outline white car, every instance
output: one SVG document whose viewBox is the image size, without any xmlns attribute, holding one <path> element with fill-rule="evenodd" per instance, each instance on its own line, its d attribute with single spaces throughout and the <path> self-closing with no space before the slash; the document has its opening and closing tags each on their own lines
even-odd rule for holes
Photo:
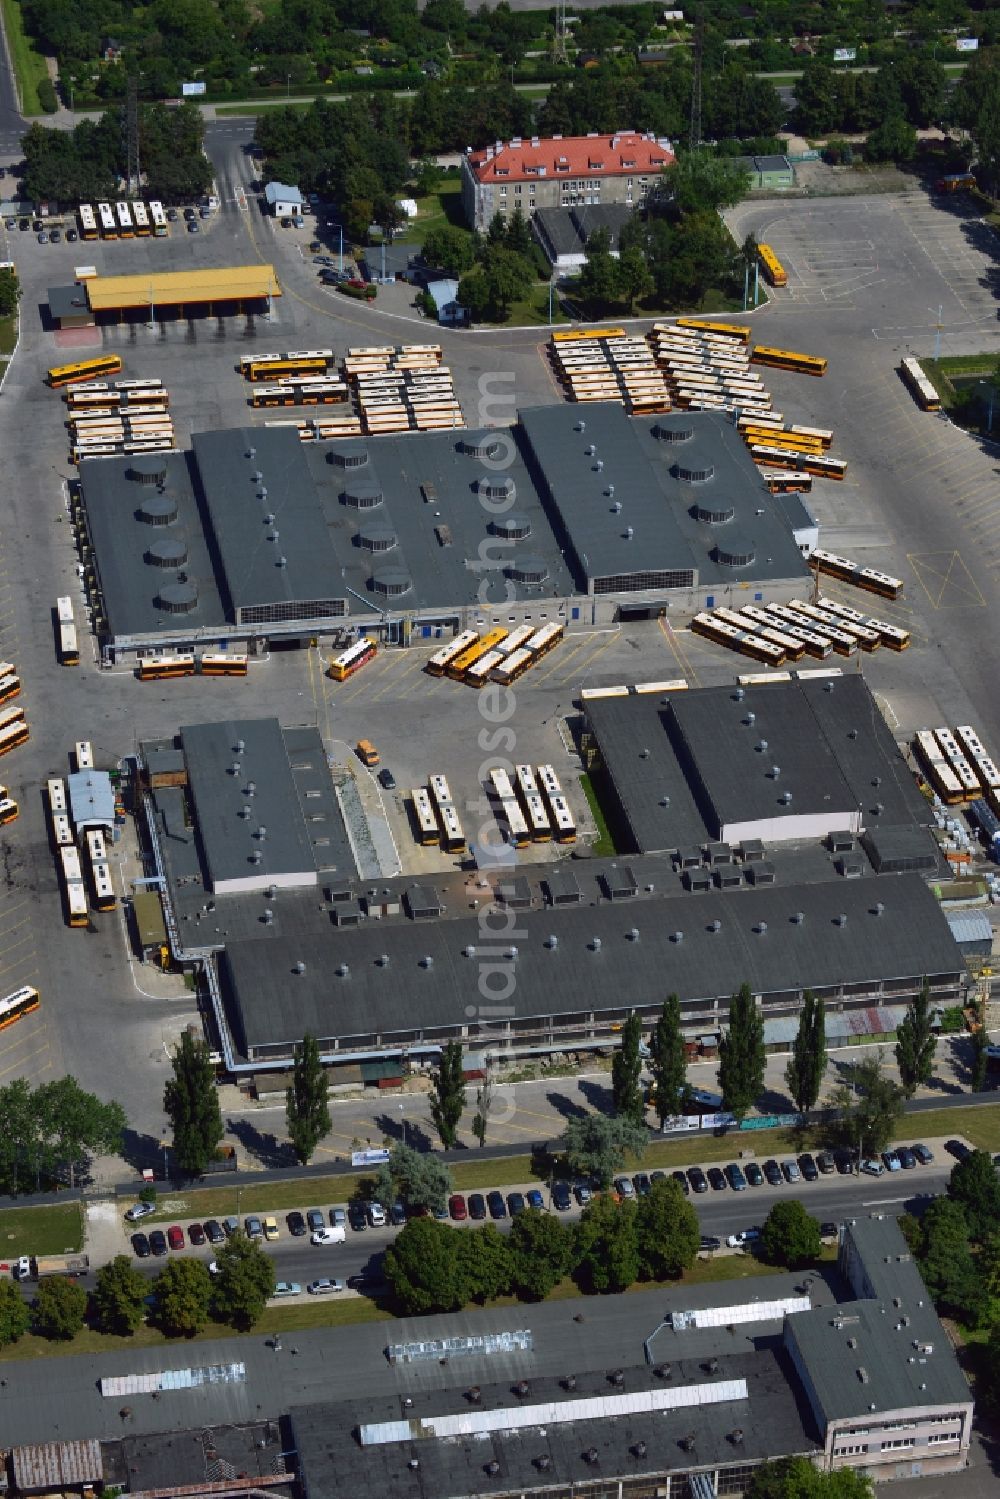
<svg viewBox="0 0 1000 1499">
<path fill-rule="evenodd" d="M 127 1210 L 125 1214 L 126 1221 L 131 1222 L 137 1222 L 156 1211 L 155 1204 L 147 1202 L 141 1201 L 136 1203 Z"/>
<path fill-rule="evenodd" d="M 383 1205 L 376 1201 L 372 1201 L 369 1205 L 368 1212 L 370 1224 L 374 1228 L 380 1228 L 386 1226 L 387 1218 L 386 1211 Z"/>
<path fill-rule="evenodd" d="M 733 1248 L 743 1247 L 758 1240 L 760 1236 L 760 1228 L 753 1227 L 727 1236 L 726 1242 L 728 1247 Z"/>
<path fill-rule="evenodd" d="M 277 1281 L 271 1294 L 273 1298 L 293 1296 L 301 1294 L 302 1287 L 299 1283 L 290 1281 Z"/>
<path fill-rule="evenodd" d="M 312 1233 L 310 1241 L 313 1245 L 327 1245 L 343 1243 L 346 1237 L 345 1230 L 341 1227 L 325 1227 Z"/>
<path fill-rule="evenodd" d="M 883 1174 L 885 1169 L 881 1161 L 876 1158 L 870 1158 L 863 1161 L 861 1167 L 862 1174 L 863 1173 L 878 1177 Z"/>
</svg>

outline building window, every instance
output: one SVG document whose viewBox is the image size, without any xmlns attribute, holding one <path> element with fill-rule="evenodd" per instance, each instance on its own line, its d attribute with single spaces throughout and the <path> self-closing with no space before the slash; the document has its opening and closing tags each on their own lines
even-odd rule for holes
<svg viewBox="0 0 1000 1499">
<path fill-rule="evenodd" d="M 881 1442 L 881 1450 L 886 1451 L 913 1448 L 915 1439 L 911 1438 L 892 1438 Z"/>
<path fill-rule="evenodd" d="M 928 1436 L 926 1440 L 928 1445 L 934 1445 L 957 1442 L 960 1440 L 961 1433 L 958 1431 L 947 1433 L 933 1433 Z"/>
<path fill-rule="evenodd" d="M 837 1447 L 833 1450 L 835 1456 L 857 1455 L 868 1452 L 868 1445 L 861 1443 L 852 1443 Z"/>
</svg>

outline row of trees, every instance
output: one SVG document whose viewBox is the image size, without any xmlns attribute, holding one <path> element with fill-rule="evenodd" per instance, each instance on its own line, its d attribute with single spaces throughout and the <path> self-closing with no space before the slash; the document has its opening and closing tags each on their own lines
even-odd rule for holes
<svg viewBox="0 0 1000 1499">
<path fill-rule="evenodd" d="M 194 1336 L 212 1320 L 246 1331 L 258 1321 L 275 1286 L 274 1264 L 258 1245 L 236 1232 L 219 1251 L 214 1275 L 203 1261 L 192 1258 L 171 1259 L 151 1284 L 123 1254 L 100 1267 L 92 1294 L 66 1276 L 54 1276 L 40 1282 L 32 1304 L 23 1299 L 18 1284 L 8 1279 L 0 1281 L 0 1347 L 7 1346 L 32 1330 L 54 1340 L 71 1340 L 87 1322 L 100 1332 L 124 1336 L 131 1335 L 148 1319 L 169 1336 Z"/>
<path fill-rule="evenodd" d="M 27 197 L 35 201 L 74 203 L 116 198 L 127 169 L 125 138 L 119 110 L 110 110 L 95 121 L 83 120 L 71 132 L 33 124 L 22 139 L 25 167 L 22 186 Z M 139 112 L 139 147 L 147 195 L 169 204 L 189 200 L 203 194 L 211 183 L 211 166 L 202 149 L 203 121 L 201 113 L 192 103 L 169 109 L 160 104 L 143 105 Z"/>
<path fill-rule="evenodd" d="M 74 1077 L 68 1075 L 33 1088 L 26 1079 L 16 1079 L 0 1088 L 0 1193 L 11 1196 L 68 1182 L 72 1186 L 81 1167 L 91 1155 L 117 1154 L 121 1151 L 127 1120 L 124 1110 L 116 1101 L 105 1101 L 81 1089 Z"/>
<path fill-rule="evenodd" d="M 701 1237 L 696 1214 L 676 1182 L 656 1182 L 647 1196 L 617 1203 L 612 1196 L 599 1196 L 586 1207 L 577 1224 L 566 1224 L 551 1214 L 530 1210 L 515 1218 L 506 1236 L 490 1224 L 474 1230 L 458 1229 L 429 1217 L 408 1221 L 386 1253 L 384 1273 L 399 1308 L 405 1315 L 455 1310 L 471 1301 L 483 1302 L 514 1293 L 528 1300 L 543 1300 L 566 1275 L 571 1275 L 584 1290 L 597 1293 L 623 1291 L 639 1280 L 660 1280 L 676 1276 L 695 1262 Z"/>
</svg>

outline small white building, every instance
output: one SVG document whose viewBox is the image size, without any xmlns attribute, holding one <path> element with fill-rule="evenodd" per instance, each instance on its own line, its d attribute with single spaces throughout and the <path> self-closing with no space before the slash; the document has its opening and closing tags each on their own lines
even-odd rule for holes
<svg viewBox="0 0 1000 1499">
<path fill-rule="evenodd" d="M 301 216 L 303 211 L 303 200 L 301 192 L 297 187 L 287 185 L 273 180 L 265 185 L 265 198 L 268 209 L 276 217 L 286 217 Z"/>
<path fill-rule="evenodd" d="M 452 278 L 427 282 L 426 291 L 433 300 L 436 308 L 438 323 L 444 325 L 463 325 L 469 321 L 469 315 L 467 310 L 456 301 L 459 282 Z"/>
</svg>

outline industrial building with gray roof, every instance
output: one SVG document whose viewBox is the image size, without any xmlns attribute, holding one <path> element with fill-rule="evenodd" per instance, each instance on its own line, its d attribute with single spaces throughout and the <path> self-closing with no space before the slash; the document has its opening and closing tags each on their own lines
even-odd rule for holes
<svg viewBox="0 0 1000 1499">
<path fill-rule="evenodd" d="M 515 599 L 528 620 L 561 619 L 569 628 L 674 610 L 694 612 L 731 584 L 757 582 L 775 599 L 795 596 L 808 578 L 801 537 L 814 524 L 797 497 L 770 495 L 733 424 L 709 411 L 630 419 L 619 405 L 598 403 L 585 409 L 561 405 L 524 411 L 513 428 L 385 436 L 304 445 L 290 427 L 241 428 L 195 434 L 190 452 L 87 459 L 80 463 L 77 518 L 94 582 L 100 643 L 105 659 L 162 648 L 320 634 L 335 638 L 364 629 L 380 632 L 404 614 L 417 637 L 453 628 L 504 623 Z"/>
</svg>

